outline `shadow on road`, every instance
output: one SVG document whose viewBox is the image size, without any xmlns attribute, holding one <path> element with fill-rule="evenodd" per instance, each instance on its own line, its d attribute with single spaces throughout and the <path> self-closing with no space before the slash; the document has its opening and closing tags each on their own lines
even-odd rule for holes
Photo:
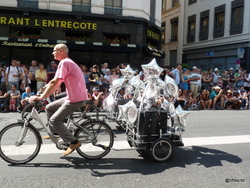
<svg viewBox="0 0 250 188">
<path fill-rule="evenodd" d="M 70 163 L 30 163 L 22 165 L 9 165 L 12 166 L 18 167 L 59 168 L 66 168 L 85 169 L 89 169 L 92 171 L 92 175 L 95 176 L 101 177 L 109 175 L 114 175 L 132 173 L 139 173 L 144 175 L 160 173 L 168 169 L 179 167 L 184 169 L 188 165 L 196 165 L 203 166 L 206 168 L 222 166 L 222 161 L 236 164 L 242 162 L 242 159 L 235 155 L 224 152 L 219 150 L 211 149 L 203 147 L 194 146 L 189 148 L 175 148 L 174 152 L 170 158 L 165 162 L 156 162 L 148 160 L 141 159 L 125 158 L 105 158 L 98 160 L 84 160 L 83 158 L 71 157 L 65 157 L 61 159 L 65 159 Z"/>
</svg>

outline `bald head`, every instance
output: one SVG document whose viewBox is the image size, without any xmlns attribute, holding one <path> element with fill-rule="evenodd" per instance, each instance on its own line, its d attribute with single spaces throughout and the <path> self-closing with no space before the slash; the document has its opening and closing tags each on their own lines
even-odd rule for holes
<svg viewBox="0 0 250 188">
<path fill-rule="evenodd" d="M 68 47 L 64 44 L 58 44 L 54 47 L 53 51 L 54 59 L 59 60 L 59 61 L 68 57 L 68 53 L 69 51 Z"/>
<path fill-rule="evenodd" d="M 64 54 L 68 54 L 69 50 L 67 46 L 64 44 L 58 44 L 53 48 L 56 50 L 60 50 L 64 52 L 66 53 Z"/>
</svg>

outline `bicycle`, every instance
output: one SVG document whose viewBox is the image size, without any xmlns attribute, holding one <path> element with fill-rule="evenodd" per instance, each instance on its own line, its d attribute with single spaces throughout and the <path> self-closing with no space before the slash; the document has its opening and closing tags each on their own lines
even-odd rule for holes
<svg viewBox="0 0 250 188">
<path fill-rule="evenodd" d="M 61 139 L 57 139 L 53 137 L 46 125 L 43 121 L 39 113 L 35 107 L 41 105 L 41 101 L 35 101 L 35 105 L 30 113 L 30 117 L 24 120 L 20 120 L 16 123 L 8 125 L 0 131 L 0 155 L 2 159 L 9 163 L 14 164 L 24 164 L 29 162 L 35 158 L 38 154 L 40 150 L 42 142 L 42 138 L 39 131 L 30 123 L 34 117 L 43 127 L 52 140 L 56 145 L 58 149 L 65 150 L 69 147 L 69 143 L 64 143 Z M 103 157 L 109 153 L 113 145 L 114 139 L 114 135 L 109 125 L 103 121 L 98 119 L 90 119 L 92 118 L 74 120 L 71 115 L 68 119 L 67 126 L 72 124 L 76 128 L 72 129 L 74 135 L 82 144 L 82 146 L 76 149 L 79 155 L 87 159 L 99 159 Z"/>
<path fill-rule="evenodd" d="M 89 117 L 87 118 L 91 117 L 95 119 L 99 119 L 99 109 L 94 105 L 92 100 L 86 100 L 86 105 L 83 106 L 80 110 L 73 113 L 72 118 L 77 118 L 82 117 L 80 118 Z M 33 107 L 35 107 L 38 113 L 46 111 L 45 110 L 45 108 L 48 103 L 48 101 L 46 100 L 42 100 L 39 104 L 34 102 L 30 103 L 24 107 L 21 113 L 21 119 L 24 121 L 28 119 L 29 119 L 31 111 L 32 111 Z M 31 122 L 31 124 L 35 126 L 38 130 L 42 130 L 43 128 L 40 123 L 39 124 L 35 118 L 33 118 Z"/>
</svg>

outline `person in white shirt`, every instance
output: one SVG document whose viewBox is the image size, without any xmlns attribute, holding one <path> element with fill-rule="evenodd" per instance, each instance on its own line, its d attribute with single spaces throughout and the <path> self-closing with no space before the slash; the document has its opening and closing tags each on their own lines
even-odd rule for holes
<svg viewBox="0 0 250 188">
<path fill-rule="evenodd" d="M 201 74 L 198 73 L 198 70 L 196 66 L 194 66 L 189 78 L 190 80 L 190 89 L 193 93 L 193 97 L 196 99 L 198 91 L 199 91 L 200 82 L 201 78 Z"/>
<path fill-rule="evenodd" d="M 181 78 L 180 74 L 182 70 L 182 66 L 181 65 L 177 65 L 177 67 L 173 70 L 171 72 L 173 76 L 173 78 L 178 86 L 179 88 L 180 84 Z"/>
<path fill-rule="evenodd" d="M 18 67 L 17 66 L 17 60 L 13 59 L 12 58 L 11 64 L 12 65 L 6 68 L 5 77 L 6 84 L 7 90 L 10 90 L 12 85 L 15 85 L 18 90 L 19 88 L 19 82 L 21 73 Z"/>
</svg>

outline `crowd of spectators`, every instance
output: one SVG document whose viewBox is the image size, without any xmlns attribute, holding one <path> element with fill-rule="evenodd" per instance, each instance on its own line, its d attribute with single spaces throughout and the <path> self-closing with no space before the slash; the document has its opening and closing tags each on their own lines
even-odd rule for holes
<svg viewBox="0 0 250 188">
<path fill-rule="evenodd" d="M 236 70 L 232 68 L 228 70 L 219 70 L 218 68 L 205 70 L 198 69 L 195 65 L 191 70 L 183 68 L 179 64 L 176 68 L 171 71 L 168 71 L 168 75 L 170 76 L 175 80 L 179 87 L 179 95 L 176 102 L 176 106 L 180 104 L 184 109 L 192 110 L 201 109 L 207 110 L 214 109 L 212 110 L 218 109 L 237 110 L 250 109 L 249 103 L 250 95 L 250 74 L 245 71 L 242 67 Z M 178 76 L 175 75 L 178 74 Z"/>
<path fill-rule="evenodd" d="M 172 77 L 175 81 L 179 88 L 179 96 L 175 102 L 175 106 L 181 105 L 184 109 L 191 110 L 202 109 L 206 110 L 213 109 L 249 109 L 250 87 L 250 74 L 243 69 L 235 70 L 231 68 L 228 70 L 219 70 L 218 68 L 206 70 L 199 69 L 195 66 L 190 69 L 182 68 L 182 65 L 177 65 L 176 68 L 169 69 L 165 68 L 160 77 L 164 81 L 166 76 Z M 21 111 L 26 104 L 27 106 L 27 99 L 32 95 L 38 94 L 42 92 L 43 88 L 54 76 L 57 69 L 57 64 L 55 61 L 51 61 L 46 69 L 44 65 L 33 60 L 30 65 L 21 65 L 19 61 L 12 59 L 10 67 L 2 66 L 0 64 L 0 77 L 1 81 L 0 92 L 0 112 Z M 88 67 L 82 64 L 79 65 L 85 79 L 86 85 L 88 92 L 89 100 L 93 100 L 95 105 L 101 109 L 103 100 L 109 95 L 109 89 L 114 80 L 118 79 L 122 76 L 120 70 L 126 68 L 126 64 L 122 64 L 110 69 L 108 63 L 103 63 L 101 66 L 95 65 Z M 54 100 L 59 95 L 64 92 L 64 86 L 62 85 L 49 100 Z M 140 74 L 142 81 L 143 79 L 143 72 L 135 69 L 135 74 Z M 122 96 L 123 89 L 119 94 Z"/>
</svg>

